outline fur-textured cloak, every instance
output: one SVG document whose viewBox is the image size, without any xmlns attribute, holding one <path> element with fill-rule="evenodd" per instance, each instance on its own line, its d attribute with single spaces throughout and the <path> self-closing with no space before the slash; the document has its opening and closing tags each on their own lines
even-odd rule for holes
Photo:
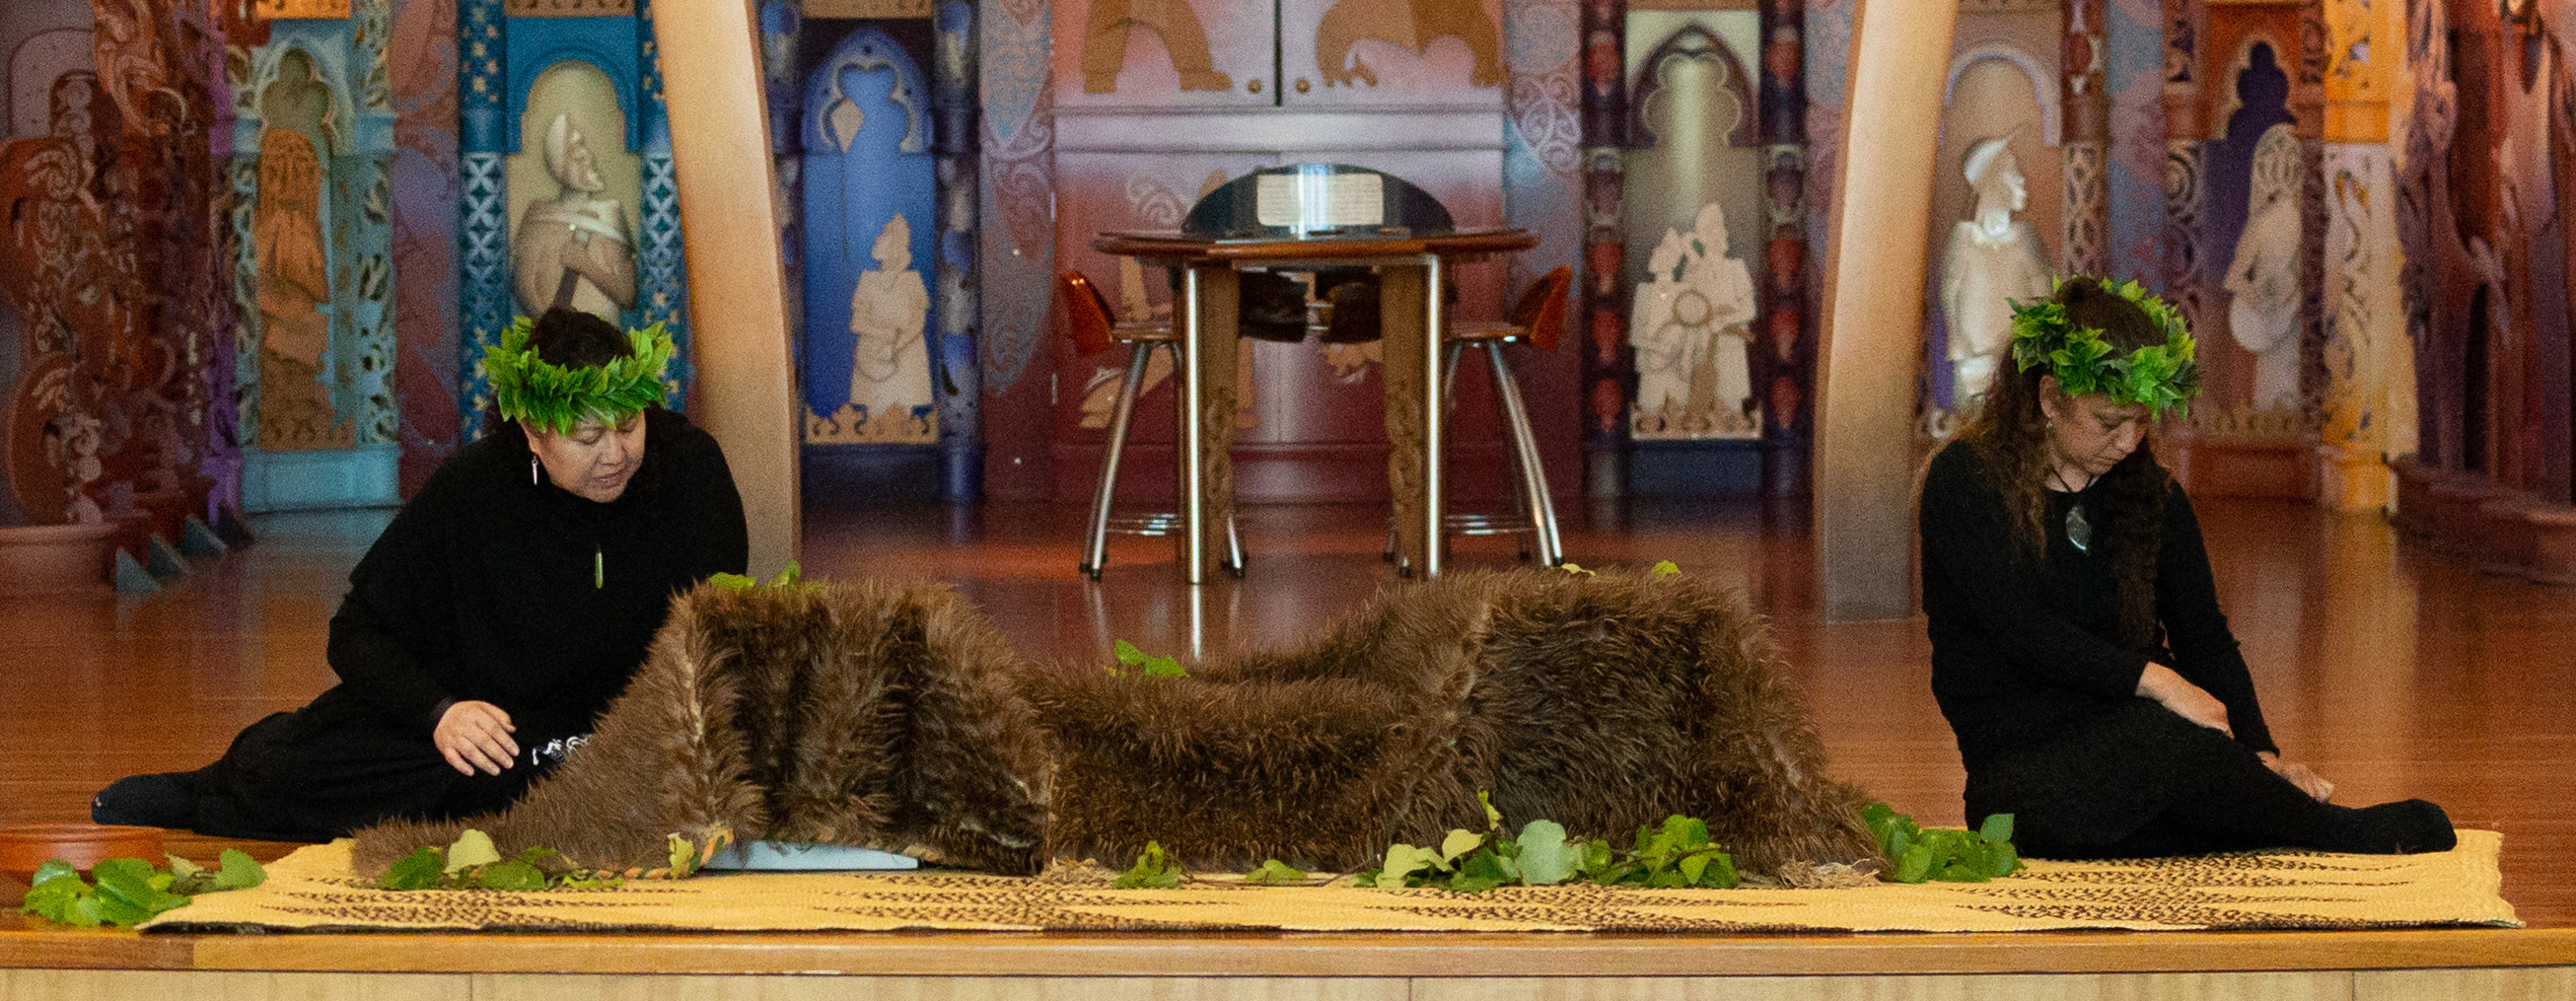
<svg viewBox="0 0 2576 1001">
<path fill-rule="evenodd" d="M 1200 667 L 1190 678 L 1114 677 L 1094 664 L 1061 664 L 1033 673 L 1026 688 L 1056 746 L 1053 854 L 1124 861 L 1153 839 L 1196 868 L 1241 871 L 1273 856 L 1299 866 L 1343 871 L 1372 864 L 1392 841 L 1434 845 L 1448 828 L 1482 826 L 1475 793 L 1488 790 L 1509 828 L 1541 817 L 1624 847 L 1638 827 L 1677 813 L 1702 817 L 1744 871 L 1766 875 L 1876 857 L 1875 843 L 1859 821 L 1860 791 L 1825 777 L 1823 747 L 1762 628 L 1738 596 L 1679 575 L 1656 578 L 1540 572 L 1459 575 L 1394 588 L 1299 649 L 1244 655 Z"/>
<path fill-rule="evenodd" d="M 358 832 L 353 861 L 360 871 L 377 872 L 420 845 L 446 845 L 468 826 L 488 832 L 505 855 L 536 845 L 557 849 L 573 867 L 616 871 L 667 866 L 672 833 L 703 843 L 719 829 L 742 841 L 762 839 L 869 847 L 990 872 L 1030 873 L 1040 865 L 1047 798 L 1046 749 L 1010 677 L 1020 661 L 1004 640 L 959 597 L 937 585 L 865 582 L 731 588 L 706 583 L 679 598 L 631 687 L 605 711 L 591 740 L 507 812 L 441 823 L 391 822 Z"/>
</svg>

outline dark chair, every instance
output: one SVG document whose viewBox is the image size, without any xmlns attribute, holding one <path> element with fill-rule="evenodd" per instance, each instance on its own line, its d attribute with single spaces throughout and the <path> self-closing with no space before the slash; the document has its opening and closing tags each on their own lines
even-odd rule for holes
<svg viewBox="0 0 2576 1001">
<path fill-rule="evenodd" d="M 1118 322 L 1099 288 L 1080 272 L 1066 271 L 1057 276 L 1056 290 L 1063 302 L 1067 334 L 1081 356 L 1090 356 L 1120 345 L 1129 348 L 1129 364 L 1118 392 L 1090 518 L 1085 554 L 1078 569 L 1097 581 L 1105 568 L 1107 534 L 1114 533 L 1165 537 L 1179 531 L 1178 515 L 1167 511 L 1112 518 L 1113 497 L 1123 449 L 1152 351 L 1170 350 L 1177 369 L 1180 358 L 1178 337 L 1169 321 L 1137 320 Z M 1226 524 L 1228 551 L 1226 569 L 1239 578 L 1244 572 L 1245 560 L 1236 523 L 1230 513 Z"/>
</svg>

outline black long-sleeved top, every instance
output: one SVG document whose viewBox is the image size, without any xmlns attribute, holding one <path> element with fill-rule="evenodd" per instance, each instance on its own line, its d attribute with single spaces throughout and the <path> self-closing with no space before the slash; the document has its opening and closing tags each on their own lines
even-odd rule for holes
<svg viewBox="0 0 2576 1001">
<path fill-rule="evenodd" d="M 2256 751 L 2276 751 L 2261 715 L 2248 670 L 2218 605 L 2207 555 L 2190 503 L 2178 484 L 2169 493 L 2154 583 L 2164 644 L 2150 651 L 2125 649 L 2117 642 L 2123 602 L 2104 518 L 2095 515 L 2096 536 L 2090 553 L 2076 549 L 2064 532 L 2066 514 L 2079 502 L 2098 512 L 2103 504 L 2099 478 L 2083 492 L 2049 494 L 2046 564 L 2031 559 L 2015 544 L 2002 498 L 1978 454 L 1964 443 L 1951 443 L 1934 459 L 1924 481 L 1919 516 L 1923 600 L 1933 647 L 1933 691 L 1956 736 L 1963 761 L 1972 772 L 2005 755 L 2037 746 L 2135 698 L 2140 675 L 2151 656 L 2226 704 L 2236 741 Z"/>
<path fill-rule="evenodd" d="M 458 451 L 402 510 L 351 573 L 351 589 L 331 622 L 327 658 L 343 682 L 314 703 L 361 710 L 401 734 L 425 741 L 443 704 L 455 699 L 489 701 L 511 715 L 520 742 L 581 733 L 630 680 L 676 594 L 717 572 L 743 573 L 747 563 L 747 530 L 742 504 L 721 451 L 712 437 L 674 413 L 648 410 L 644 459 L 623 495 L 605 504 L 583 499 L 530 472 L 530 452 L 514 426 Z"/>
</svg>

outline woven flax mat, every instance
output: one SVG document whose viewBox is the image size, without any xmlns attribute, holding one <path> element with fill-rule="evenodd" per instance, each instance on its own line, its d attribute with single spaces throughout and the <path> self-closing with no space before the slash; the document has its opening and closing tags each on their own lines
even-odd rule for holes
<svg viewBox="0 0 2576 1001">
<path fill-rule="evenodd" d="M 1507 888 L 1474 897 L 1429 889 L 1386 891 L 1341 886 L 1265 888 L 1220 878 L 1169 890 L 1115 890 L 1101 878 L 1019 878 L 936 871 L 872 874 L 743 874 L 631 883 L 612 892 L 384 891 L 349 872 L 348 842 L 304 848 L 270 866 L 268 882 L 255 889 L 205 895 L 145 926 L 158 931 L 261 930 L 759 931 L 898 930 L 1684 931 L 1689 932 L 1881 931 L 1961 932 L 2066 929 L 2332 929 L 2451 924 L 2520 927 L 2513 910 L 2499 895 L 2498 833 L 2462 830 L 2452 852 L 2412 856 L 2363 856 L 2292 852 L 2090 863 L 2031 861 L 2020 875 L 1983 884 L 1876 885 L 1841 889 L 1644 890 L 1578 886 Z"/>
</svg>

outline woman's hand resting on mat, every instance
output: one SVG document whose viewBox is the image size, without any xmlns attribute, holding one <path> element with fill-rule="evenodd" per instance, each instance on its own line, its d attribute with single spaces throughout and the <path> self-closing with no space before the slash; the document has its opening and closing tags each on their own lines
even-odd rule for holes
<svg viewBox="0 0 2576 1001">
<path fill-rule="evenodd" d="M 2155 700 L 2190 722 L 2233 736 L 2226 705 L 2164 665 L 2149 662 L 2141 674 L 2136 690 L 2137 695 Z"/>
<path fill-rule="evenodd" d="M 479 768 L 489 775 L 497 775 L 514 764 L 519 748 L 510 735 L 515 729 L 507 713 L 491 703 L 479 701 L 458 701 L 447 709 L 434 730 L 434 744 L 448 763 L 461 773 L 470 776 Z"/>
<path fill-rule="evenodd" d="M 2305 764 L 2284 759 L 2272 752 L 2258 752 L 2258 758 L 2274 772 L 2295 785 L 2312 798 L 2320 802 L 2329 801 L 2334 791 L 2334 785 Z"/>
</svg>

